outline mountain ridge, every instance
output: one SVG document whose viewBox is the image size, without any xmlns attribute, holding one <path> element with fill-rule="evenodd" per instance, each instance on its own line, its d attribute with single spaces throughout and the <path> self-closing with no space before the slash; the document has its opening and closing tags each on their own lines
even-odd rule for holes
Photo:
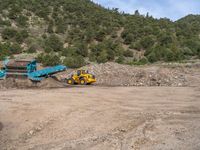
<svg viewBox="0 0 200 150">
<path fill-rule="evenodd" d="M 36 0 L 20 0 L 15 2 L 11 0 L 0 0 L 1 4 L 0 9 L 0 50 L 1 52 L 0 59 L 4 59 L 6 56 L 10 56 L 14 54 L 25 53 L 40 53 L 37 59 L 47 65 L 52 65 L 62 63 L 74 67 L 78 67 L 83 65 L 88 62 L 94 62 L 103 63 L 109 61 L 115 61 L 119 63 L 124 63 L 133 64 L 137 62 L 140 64 L 159 61 L 178 61 L 186 59 L 197 58 L 200 56 L 200 40 L 199 42 L 200 26 L 200 15 L 189 15 L 174 22 L 166 18 L 156 19 L 148 15 L 142 15 L 137 11 L 132 15 L 121 12 L 118 12 L 118 8 L 107 9 L 89 0 L 62 0 L 54 1 L 48 0 L 44 1 Z"/>
</svg>

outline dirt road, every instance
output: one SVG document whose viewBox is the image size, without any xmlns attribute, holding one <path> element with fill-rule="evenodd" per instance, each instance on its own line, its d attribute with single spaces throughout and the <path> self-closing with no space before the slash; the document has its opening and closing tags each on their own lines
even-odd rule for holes
<svg viewBox="0 0 200 150">
<path fill-rule="evenodd" d="M 111 150 L 147 149 L 152 150 L 160 149 L 164 150 L 175 149 L 200 150 L 200 88 L 198 87 L 110 87 L 84 87 L 41 90 L 0 90 L 0 149 L 41 150 L 45 149 L 52 150 Z"/>
</svg>

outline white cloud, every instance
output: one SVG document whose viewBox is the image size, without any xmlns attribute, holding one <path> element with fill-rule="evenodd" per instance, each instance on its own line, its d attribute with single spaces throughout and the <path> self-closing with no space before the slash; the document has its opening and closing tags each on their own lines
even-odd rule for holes
<svg viewBox="0 0 200 150">
<path fill-rule="evenodd" d="M 167 17 L 173 20 L 175 20 L 184 16 L 192 13 L 195 14 L 200 14 L 200 1 L 196 0 L 93 0 L 93 1 L 102 5 L 105 7 L 113 8 L 119 8 L 120 11 L 124 11 L 128 13 L 134 13 L 135 10 L 139 10 L 142 14 L 147 14 L 145 13 L 149 12 L 149 14 L 157 18 L 163 17 Z"/>
</svg>

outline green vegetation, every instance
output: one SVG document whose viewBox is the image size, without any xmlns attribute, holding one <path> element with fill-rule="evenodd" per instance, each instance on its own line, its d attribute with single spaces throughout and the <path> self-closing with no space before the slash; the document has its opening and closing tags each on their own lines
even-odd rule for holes
<svg viewBox="0 0 200 150">
<path fill-rule="evenodd" d="M 38 55 L 37 60 L 39 62 L 46 66 L 51 66 L 58 65 L 60 63 L 60 59 L 59 56 L 53 53 L 46 54 L 42 53 Z"/>
<path fill-rule="evenodd" d="M 0 60 L 2 60 L 6 58 L 8 56 L 12 56 L 14 54 L 18 54 L 22 52 L 21 49 L 20 45 L 16 43 L 10 44 L 11 43 L 7 43 L 1 44 L 0 42 Z"/>
<path fill-rule="evenodd" d="M 132 58 L 132 64 L 142 64 L 151 63 L 159 61 L 180 61 L 185 59 L 198 58 L 200 57 L 200 15 L 189 15 L 175 22 L 173 22 L 166 18 L 159 19 L 155 19 L 147 14 L 146 16 L 142 15 L 137 11 L 132 15 L 118 12 L 118 9 L 106 9 L 96 4 L 89 0 L 56 0 L 58 1 L 47 0 L 43 1 L 39 0 L 21 0 L 17 1 L 9 0 L 0 0 L 0 34 L 3 40 L 0 45 L 1 59 L 22 51 L 26 51 L 29 53 L 34 53 L 39 50 L 43 50 L 42 54 L 38 56 L 38 59 L 46 65 L 50 65 L 62 63 L 70 67 L 79 67 L 85 64 L 85 60 L 88 59 L 93 62 L 102 63 L 109 61 L 114 61 L 120 63 L 128 63 Z M 143 55 L 144 59 L 140 60 L 135 53 Z M 23 44 L 28 45 L 20 50 L 17 49 Z M 16 47 L 11 51 L 11 45 Z"/>
<path fill-rule="evenodd" d="M 72 68 L 76 68 L 84 66 L 85 64 L 84 58 L 81 56 L 74 56 L 72 57 L 66 57 L 63 62 L 63 64 L 67 66 Z"/>
<path fill-rule="evenodd" d="M 10 28 L 5 28 L 2 32 L 2 38 L 7 41 L 12 41 L 16 42 L 20 44 L 23 42 L 24 42 L 25 39 L 28 38 L 29 34 L 28 31 L 24 30 L 18 31 L 16 29 Z"/>
</svg>

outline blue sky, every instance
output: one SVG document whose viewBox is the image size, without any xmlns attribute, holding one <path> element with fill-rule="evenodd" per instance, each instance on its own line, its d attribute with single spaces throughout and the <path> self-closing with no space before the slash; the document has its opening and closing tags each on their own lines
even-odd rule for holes
<svg viewBox="0 0 200 150">
<path fill-rule="evenodd" d="M 149 13 L 149 14 L 156 18 L 161 18 L 165 17 L 169 18 L 174 21 L 189 14 L 200 14 L 200 0 L 92 0 L 96 3 L 98 3 L 107 8 L 119 8 L 120 11 L 123 11 L 127 13 L 133 13 L 138 9 L 141 14 L 146 14 L 148 11 Z"/>
</svg>

